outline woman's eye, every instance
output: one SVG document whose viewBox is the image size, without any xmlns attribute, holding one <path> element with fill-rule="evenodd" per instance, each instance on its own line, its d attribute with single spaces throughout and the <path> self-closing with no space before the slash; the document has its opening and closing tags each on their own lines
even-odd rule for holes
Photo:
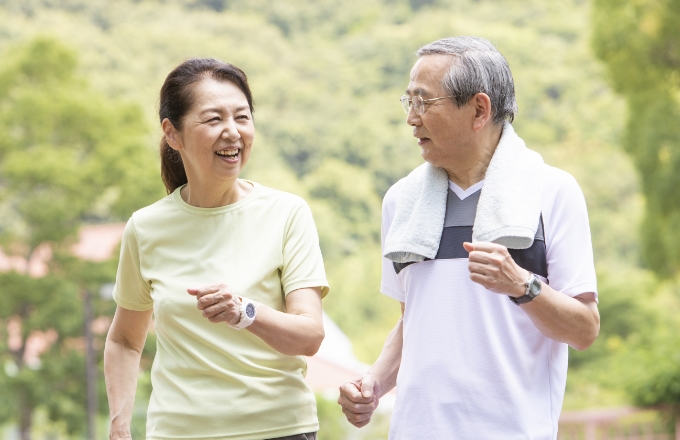
<svg viewBox="0 0 680 440">
<path fill-rule="evenodd" d="M 251 118 L 247 115 L 240 115 L 235 118 L 237 119 L 248 120 Z"/>
</svg>

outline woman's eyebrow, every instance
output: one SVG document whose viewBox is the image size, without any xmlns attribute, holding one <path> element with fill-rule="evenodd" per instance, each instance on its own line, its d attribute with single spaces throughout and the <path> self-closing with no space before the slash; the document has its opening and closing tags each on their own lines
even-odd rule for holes
<svg viewBox="0 0 680 440">
<path fill-rule="evenodd" d="M 219 114 L 223 113 L 223 109 L 222 109 L 215 107 L 212 107 L 201 110 L 199 114 L 202 115 L 206 113 L 219 113 Z M 235 113 L 238 112 L 246 110 L 250 110 L 250 107 L 247 105 L 237 107 L 234 111 Z"/>
</svg>

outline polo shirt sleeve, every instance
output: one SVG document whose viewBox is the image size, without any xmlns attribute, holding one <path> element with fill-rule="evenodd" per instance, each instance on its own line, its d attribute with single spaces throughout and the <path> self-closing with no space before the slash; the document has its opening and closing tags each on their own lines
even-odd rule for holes
<svg viewBox="0 0 680 440">
<path fill-rule="evenodd" d="M 281 270 L 281 282 L 285 296 L 292 291 L 302 288 L 315 287 L 321 287 L 321 294 L 322 298 L 328 294 L 329 287 L 324 268 L 317 230 L 309 207 L 304 201 L 300 200 L 290 214 L 286 227 L 283 248 L 283 262 Z"/>
<path fill-rule="evenodd" d="M 381 293 L 386 295 L 401 302 L 406 302 L 405 293 L 400 283 L 393 265 L 393 262 L 383 256 L 382 260 Z M 381 249 L 384 251 L 386 237 L 393 219 L 394 214 L 398 197 L 398 183 L 389 189 L 385 196 L 383 201 L 382 212 L 381 239 Z"/>
<path fill-rule="evenodd" d="M 590 292 L 594 293 L 597 301 L 597 287 L 592 245 L 586 202 L 583 194 L 575 179 L 568 173 L 553 168 L 553 176 L 557 181 L 558 185 L 551 185 L 552 189 L 543 195 L 552 199 L 552 207 L 548 212 L 544 212 L 548 275 L 549 284 L 552 288 L 572 297 L 581 294 Z"/>
<path fill-rule="evenodd" d="M 121 244 L 120 257 L 113 294 L 113 298 L 118 305 L 123 308 L 135 311 L 144 311 L 153 308 L 153 301 L 150 294 L 151 290 L 150 282 L 143 279 L 140 268 L 140 258 L 133 217 L 128 222 L 125 228 Z"/>
</svg>

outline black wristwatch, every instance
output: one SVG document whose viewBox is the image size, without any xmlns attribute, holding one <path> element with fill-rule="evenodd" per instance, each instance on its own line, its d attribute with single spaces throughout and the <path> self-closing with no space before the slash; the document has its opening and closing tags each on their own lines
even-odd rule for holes
<svg viewBox="0 0 680 440">
<path fill-rule="evenodd" d="M 530 276 L 525 285 L 525 294 L 522 296 L 516 298 L 511 296 L 507 296 L 514 304 L 518 305 L 524 304 L 530 302 L 536 298 L 541 292 L 542 286 L 540 279 L 530 272 Z"/>
</svg>

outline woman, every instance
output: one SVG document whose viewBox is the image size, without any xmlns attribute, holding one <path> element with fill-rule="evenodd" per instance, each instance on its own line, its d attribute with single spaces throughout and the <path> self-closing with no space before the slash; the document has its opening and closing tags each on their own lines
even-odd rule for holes
<svg viewBox="0 0 680 440">
<path fill-rule="evenodd" d="M 153 313 L 158 348 L 151 372 L 153 389 L 148 410 L 147 439 L 315 439 L 318 425 L 314 395 L 304 381 L 306 364 L 302 355 L 312 356 L 317 351 L 324 336 L 320 300 L 329 291 L 312 216 L 305 202 L 296 196 L 270 189 L 238 177 L 250 156 L 254 135 L 252 96 L 244 73 L 235 66 L 212 59 L 192 59 L 181 64 L 169 74 L 161 89 L 159 114 L 164 135 L 160 148 L 163 181 L 169 196 L 133 214 L 125 229 L 114 295 L 118 307 L 105 346 L 105 372 L 111 417 L 110 439 L 130 438 L 130 427 L 140 356 Z"/>
</svg>

